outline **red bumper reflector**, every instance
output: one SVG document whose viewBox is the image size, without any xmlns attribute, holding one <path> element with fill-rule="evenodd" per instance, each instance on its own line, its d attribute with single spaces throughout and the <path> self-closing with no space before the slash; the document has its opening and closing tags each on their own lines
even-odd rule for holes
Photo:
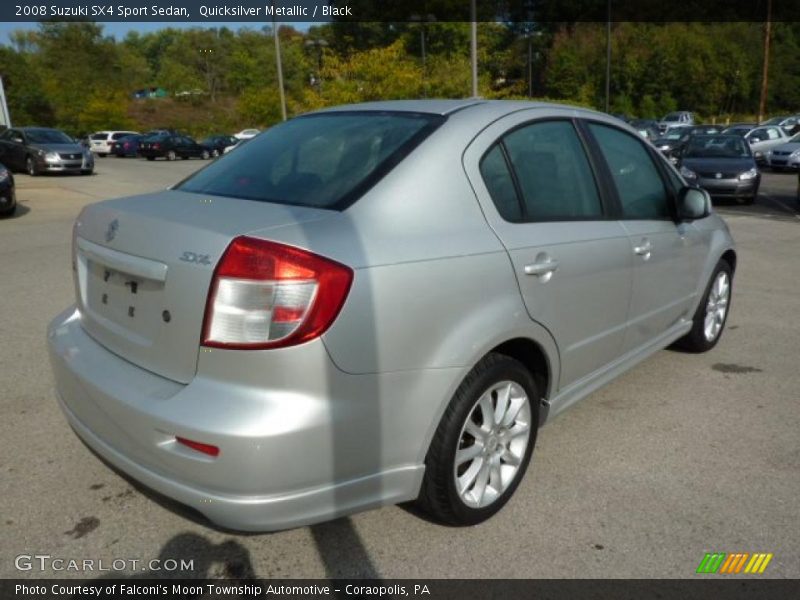
<svg viewBox="0 0 800 600">
<path fill-rule="evenodd" d="M 213 445 L 203 443 L 176 436 L 176 441 L 199 452 L 215 457 L 219 455 L 219 448 Z"/>
</svg>

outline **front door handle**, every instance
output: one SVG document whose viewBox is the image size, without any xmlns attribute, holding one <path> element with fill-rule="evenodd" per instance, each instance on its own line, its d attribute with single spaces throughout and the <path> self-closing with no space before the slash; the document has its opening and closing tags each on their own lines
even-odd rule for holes
<svg viewBox="0 0 800 600">
<path fill-rule="evenodd" d="M 536 262 L 524 266 L 525 275 L 538 276 L 543 283 L 549 281 L 555 271 L 558 269 L 559 263 L 558 261 L 549 257 L 537 257 Z"/>
<path fill-rule="evenodd" d="M 643 239 L 641 243 L 633 248 L 635 255 L 642 256 L 644 260 L 648 260 L 650 258 L 652 250 L 652 246 L 651 242 L 647 239 Z"/>
</svg>

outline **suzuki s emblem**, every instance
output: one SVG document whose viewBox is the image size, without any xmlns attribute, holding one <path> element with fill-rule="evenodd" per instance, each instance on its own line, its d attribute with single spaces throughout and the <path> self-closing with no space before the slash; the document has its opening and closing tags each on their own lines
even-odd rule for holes
<svg viewBox="0 0 800 600">
<path fill-rule="evenodd" d="M 106 242 L 111 242 L 115 237 L 119 227 L 119 223 L 117 219 L 115 219 L 110 222 L 107 230 L 105 234 L 105 238 Z"/>
<path fill-rule="evenodd" d="M 716 173 L 715 176 L 716 179 L 721 179 L 722 177 L 722 173 Z"/>
</svg>

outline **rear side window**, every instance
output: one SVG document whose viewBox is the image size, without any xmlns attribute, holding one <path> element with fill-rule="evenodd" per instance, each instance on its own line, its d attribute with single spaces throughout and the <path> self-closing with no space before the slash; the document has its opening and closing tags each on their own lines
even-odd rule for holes
<svg viewBox="0 0 800 600">
<path fill-rule="evenodd" d="M 354 202 L 445 120 L 443 116 L 400 112 L 340 112 L 319 114 L 296 118 L 274 127 L 249 141 L 234 153 L 230 153 L 184 181 L 176 188 L 184 191 L 284 204 L 342 210 Z"/>
<path fill-rule="evenodd" d="M 517 179 L 525 213 L 524 218 L 529 221 L 576 220 L 600 218 L 603 213 L 601 201 L 590 165 L 581 142 L 571 121 L 547 121 L 530 124 L 515 130 L 505 136 L 503 141 Z"/>
<path fill-rule="evenodd" d="M 520 222 L 522 218 L 521 206 L 515 189 L 513 179 L 500 144 L 496 144 L 484 157 L 480 164 L 480 170 L 485 184 L 500 215 L 506 220 L 512 222 Z"/>
<path fill-rule="evenodd" d="M 670 219 L 669 201 L 665 185 L 651 156 L 643 144 L 631 135 L 615 128 L 590 122 L 589 128 L 597 141 L 608 165 L 618 192 L 624 218 L 636 220 Z"/>
</svg>

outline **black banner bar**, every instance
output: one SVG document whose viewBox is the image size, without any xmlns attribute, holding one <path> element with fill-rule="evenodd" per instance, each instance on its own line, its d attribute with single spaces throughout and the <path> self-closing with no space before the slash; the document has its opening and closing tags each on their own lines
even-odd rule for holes
<svg viewBox="0 0 800 600">
<path fill-rule="evenodd" d="M 624 600 L 782 600 L 800 597 L 800 580 L 767 580 L 736 577 L 699 576 L 688 580 L 373 580 L 280 580 L 140 579 L 135 578 L 86 580 L 0 580 L 0 597 L 4 600 L 74 600 L 97 599 L 112 600 L 133 599 L 196 600 L 305 599 L 342 599 L 369 598 L 392 599 L 412 598 L 436 600 L 498 599 L 507 600 L 599 600 L 603 599 Z"/>
<path fill-rule="evenodd" d="M 33 0 L 3 0 L 0 4 L 0 20 L 10 22 L 70 19 L 103 22 L 189 22 L 199 24 L 221 22 L 324 22 L 335 20 L 362 22 L 417 22 L 421 19 L 440 21 L 470 21 L 470 0 Z M 476 0 L 477 19 L 481 21 L 542 22 L 603 22 L 607 21 L 685 22 L 764 21 L 767 17 L 768 0 L 683 0 L 679 3 L 660 0 L 519 0 Z M 800 0 L 775 0 L 772 4 L 772 21 L 794 21 L 800 19 Z"/>
</svg>

